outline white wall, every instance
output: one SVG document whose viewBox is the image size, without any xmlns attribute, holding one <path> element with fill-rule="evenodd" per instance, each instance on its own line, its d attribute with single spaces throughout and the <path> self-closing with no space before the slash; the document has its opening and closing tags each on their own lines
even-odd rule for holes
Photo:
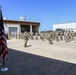
<svg viewBox="0 0 76 75">
<path fill-rule="evenodd" d="M 17 28 L 17 33 L 19 33 L 20 29 L 20 25 L 18 24 L 4 24 L 5 32 L 5 33 L 9 32 L 9 27 L 17 27 L 18 29 Z"/>
<path fill-rule="evenodd" d="M 71 29 L 76 30 L 76 23 L 65 23 L 63 24 L 54 24 L 53 27 L 54 32 L 55 30 L 55 29 L 59 28 L 66 29 Z"/>
</svg>

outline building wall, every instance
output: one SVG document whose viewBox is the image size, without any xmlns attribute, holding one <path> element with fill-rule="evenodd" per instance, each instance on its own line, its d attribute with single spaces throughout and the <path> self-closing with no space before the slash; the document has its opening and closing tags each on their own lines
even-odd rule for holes
<svg viewBox="0 0 76 75">
<path fill-rule="evenodd" d="M 53 29 L 54 31 L 59 28 L 67 30 L 73 30 L 75 33 L 76 29 L 76 23 L 65 23 L 63 24 L 55 24 L 53 25 Z"/>
<path fill-rule="evenodd" d="M 17 27 L 17 33 L 19 33 L 20 29 L 20 25 L 18 24 L 4 24 L 5 32 L 6 33 L 10 32 L 9 31 L 9 27 Z"/>
<path fill-rule="evenodd" d="M 6 25 L 4 27 L 5 27 L 5 31 L 7 33 L 9 32 L 9 30 L 14 31 L 15 30 L 16 31 L 16 29 L 17 29 L 17 33 L 21 32 L 21 29 L 22 31 L 27 31 L 31 33 L 33 31 L 37 30 L 38 32 L 40 32 L 40 23 L 39 22 L 29 22 L 30 21 L 4 20 L 4 24 Z M 11 28 L 11 27 L 13 27 Z M 15 27 L 15 28 L 14 28 Z M 16 27 L 17 27 L 17 28 Z"/>
</svg>

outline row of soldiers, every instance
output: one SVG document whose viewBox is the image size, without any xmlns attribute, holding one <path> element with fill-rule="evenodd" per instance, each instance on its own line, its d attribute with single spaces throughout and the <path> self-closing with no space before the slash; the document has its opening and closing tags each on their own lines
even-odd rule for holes
<svg viewBox="0 0 76 75">
<path fill-rule="evenodd" d="M 74 41 L 75 38 L 74 33 L 73 31 L 66 31 L 63 33 L 64 32 L 59 32 L 55 31 L 55 32 L 44 33 L 40 33 L 38 36 L 38 33 L 35 33 L 35 37 L 33 31 L 31 34 L 26 32 L 26 34 L 27 38 L 32 40 L 36 39 L 37 40 L 41 39 L 42 41 L 47 40 L 49 41 L 49 44 L 53 44 L 53 41 L 58 41 L 56 42 L 62 41 L 66 40 L 64 41 L 67 42 Z M 25 35 L 25 34 L 24 33 L 24 35 Z"/>
<path fill-rule="evenodd" d="M 74 32 L 72 31 L 65 31 L 63 35 L 63 32 L 59 32 L 55 31 L 56 32 L 43 33 L 37 34 L 39 33 L 35 33 L 35 36 L 33 32 L 31 34 L 26 32 L 27 34 L 28 39 L 35 40 L 33 39 L 40 40 L 38 39 L 44 40 L 48 40 L 49 38 L 49 37 L 53 40 L 55 41 L 56 39 L 57 42 L 65 40 L 65 42 L 67 42 L 71 41 L 75 39 Z M 19 39 L 23 38 L 23 35 L 25 34 L 18 33 L 20 34 L 15 33 L 14 37 L 17 39 Z M 10 38 L 10 34 L 8 32 L 8 40 Z"/>
<path fill-rule="evenodd" d="M 19 34 L 15 33 L 14 36 L 16 39 L 21 39 L 21 33 L 19 31 Z M 10 39 L 11 36 L 9 32 L 8 34 L 7 32 L 6 37 L 9 41 L 11 38 Z"/>
<path fill-rule="evenodd" d="M 25 32 L 23 33 L 25 34 L 18 33 L 20 34 L 15 33 L 15 35 L 14 35 L 16 39 L 22 39 L 20 38 L 24 39 L 24 35 L 26 35 L 28 39 L 29 41 L 29 39 L 34 40 L 34 39 L 38 40 L 41 39 L 42 41 L 47 40 L 49 41 L 49 44 L 53 44 L 53 41 L 58 41 L 56 42 L 63 41 L 67 42 L 74 41 L 75 39 L 74 32 L 72 31 L 66 31 L 63 33 L 64 32 L 59 32 L 55 31 L 55 32 L 41 33 L 40 34 L 36 33 L 35 32 L 35 36 L 33 32 L 30 33 L 32 34 Z M 10 34 L 8 32 L 8 39 L 10 39 Z M 75 41 L 75 42 L 76 42 L 76 41 Z"/>
</svg>

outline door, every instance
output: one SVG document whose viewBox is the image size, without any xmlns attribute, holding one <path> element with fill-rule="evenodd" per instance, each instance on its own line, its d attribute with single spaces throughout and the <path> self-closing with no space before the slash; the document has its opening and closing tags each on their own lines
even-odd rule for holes
<svg viewBox="0 0 76 75">
<path fill-rule="evenodd" d="M 9 27 L 9 32 L 11 37 L 14 37 L 14 34 L 17 33 L 17 27 Z"/>
</svg>

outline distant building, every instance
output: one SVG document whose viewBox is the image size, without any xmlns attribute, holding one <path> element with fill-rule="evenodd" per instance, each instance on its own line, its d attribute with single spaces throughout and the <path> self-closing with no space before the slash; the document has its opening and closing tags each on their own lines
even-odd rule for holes
<svg viewBox="0 0 76 75">
<path fill-rule="evenodd" d="M 34 32 L 38 32 L 39 34 L 40 30 L 40 23 L 38 22 L 30 22 L 23 20 L 25 18 L 21 17 L 19 21 L 13 20 L 9 20 L 6 18 L 4 18 L 4 26 L 6 34 L 9 32 L 11 36 L 15 34 L 15 33 L 19 33 L 19 32 L 23 33 L 24 31 L 31 32 L 29 33 Z"/>
<path fill-rule="evenodd" d="M 74 23 L 68 23 L 58 24 L 54 24 L 53 27 L 53 31 L 55 31 L 57 29 L 63 29 L 67 31 L 71 30 L 72 31 L 76 32 L 76 22 Z"/>
</svg>

